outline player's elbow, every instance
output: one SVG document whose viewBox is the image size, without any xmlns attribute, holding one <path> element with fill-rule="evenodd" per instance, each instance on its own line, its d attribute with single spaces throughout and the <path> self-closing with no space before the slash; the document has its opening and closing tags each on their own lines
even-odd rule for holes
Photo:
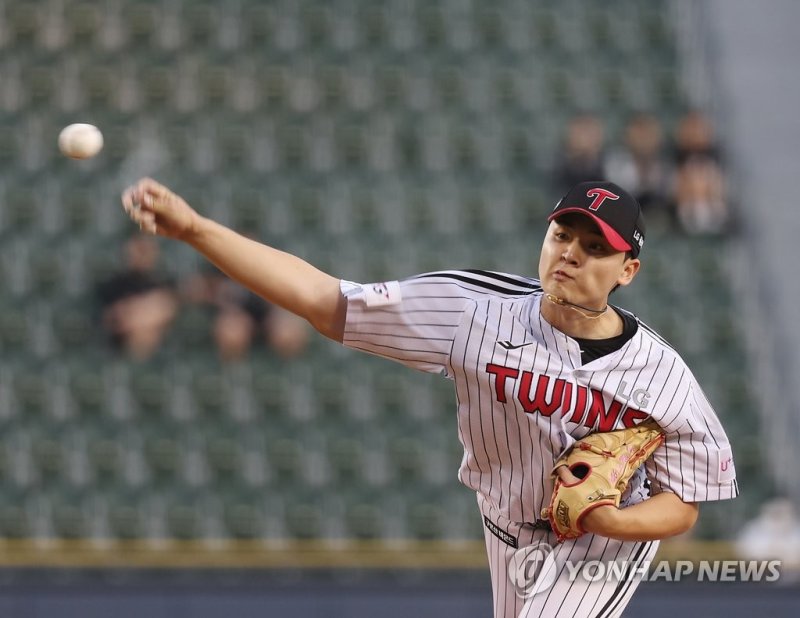
<svg viewBox="0 0 800 618">
<path fill-rule="evenodd" d="M 696 503 L 689 503 L 681 501 L 681 506 L 677 510 L 675 520 L 675 528 L 674 535 L 686 533 L 694 527 L 699 517 L 699 505 Z"/>
<path fill-rule="evenodd" d="M 314 308 L 306 317 L 310 324 L 323 335 L 338 342 L 342 342 L 347 308 L 347 300 L 339 291 L 338 287 L 325 290 L 314 304 Z"/>
</svg>

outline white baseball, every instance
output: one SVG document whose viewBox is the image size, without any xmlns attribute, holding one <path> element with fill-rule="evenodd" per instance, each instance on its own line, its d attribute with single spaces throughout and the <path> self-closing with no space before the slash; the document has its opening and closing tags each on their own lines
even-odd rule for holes
<svg viewBox="0 0 800 618">
<path fill-rule="evenodd" d="M 66 156 L 75 159 L 87 159 L 92 157 L 99 153 L 103 146 L 104 141 L 101 131 L 95 126 L 91 124 L 82 123 L 70 124 L 62 130 L 58 138 L 58 145 L 61 152 Z"/>
</svg>

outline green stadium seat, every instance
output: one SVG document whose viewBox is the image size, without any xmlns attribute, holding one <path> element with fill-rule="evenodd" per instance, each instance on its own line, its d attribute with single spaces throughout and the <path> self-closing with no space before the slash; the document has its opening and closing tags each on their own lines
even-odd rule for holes
<svg viewBox="0 0 800 618">
<path fill-rule="evenodd" d="M 203 534 L 203 512 L 197 501 L 188 496 L 184 496 L 176 498 L 172 498 L 166 509 L 166 521 L 167 531 L 171 538 L 183 540 L 202 538 Z"/>
<path fill-rule="evenodd" d="M 436 540 L 444 537 L 448 526 L 448 516 L 437 499 L 432 498 L 428 500 L 411 499 L 406 514 L 406 528 L 411 538 L 422 540 Z"/>
<path fill-rule="evenodd" d="M 304 449 L 300 441 L 294 436 L 277 434 L 267 438 L 267 450 L 266 454 L 270 469 L 272 482 L 278 486 L 295 486 L 303 481 L 305 475 L 304 464 Z"/>
<path fill-rule="evenodd" d="M 284 515 L 284 526 L 289 538 L 302 539 L 319 538 L 323 530 L 325 519 L 330 517 L 330 513 L 323 511 L 318 499 L 298 495 L 290 497 L 286 500 Z"/>
<path fill-rule="evenodd" d="M 241 447 L 235 435 L 212 435 L 207 437 L 205 447 L 205 457 L 215 482 L 221 485 L 239 479 L 242 474 L 242 456 Z"/>
<path fill-rule="evenodd" d="M 193 47 L 204 49 L 212 49 L 219 44 L 218 30 L 222 19 L 221 10 L 217 3 L 197 1 L 183 3 L 180 19 L 184 33 L 184 44 Z"/>
<path fill-rule="evenodd" d="M 112 487 L 125 482 L 125 447 L 114 435 L 93 435 L 87 442 L 87 454 L 93 477 L 93 482 L 100 486 Z"/>
<path fill-rule="evenodd" d="M 138 539 L 146 536 L 146 516 L 143 511 L 139 496 L 120 493 L 109 496 L 108 522 L 109 530 L 114 539 L 129 540 Z"/>
<path fill-rule="evenodd" d="M 31 519 L 29 514 L 22 505 L 22 499 L 19 497 L 7 497 L 0 506 L 0 537 L 7 539 L 21 539 L 30 538 L 33 532 Z"/>
<path fill-rule="evenodd" d="M 169 413 L 170 397 L 170 377 L 158 368 L 142 366 L 131 365 L 130 390 L 132 396 L 141 413 L 145 415 L 154 415 L 161 418 L 166 418 Z"/>
<path fill-rule="evenodd" d="M 68 364 L 68 378 L 70 395 L 76 408 L 82 416 L 91 417 L 100 417 L 107 412 L 109 394 L 103 373 L 99 372 L 91 356 L 82 361 L 74 361 Z"/>
<path fill-rule="evenodd" d="M 240 18 L 242 29 L 241 37 L 248 48 L 263 48 L 264 45 L 270 44 L 274 36 L 275 22 L 275 7 L 270 4 L 266 4 L 258 2 L 244 2 L 241 9 Z"/>
<path fill-rule="evenodd" d="M 91 516 L 79 495 L 66 493 L 61 495 L 52 496 L 50 503 L 50 514 L 54 537 L 63 539 L 79 539 L 88 537 L 91 530 Z"/>
<path fill-rule="evenodd" d="M 34 463 L 41 483 L 48 484 L 62 480 L 65 473 L 67 455 L 65 447 L 59 440 L 54 437 L 46 436 L 37 436 L 33 438 L 32 447 L 32 454 Z"/>
<path fill-rule="evenodd" d="M 2 228 L 4 235 L 15 236 L 20 236 L 30 233 L 37 220 L 37 202 L 36 195 L 30 186 L 25 186 L 21 184 L 13 184 L 6 187 L 2 201 Z M 22 154 L 16 149 L 17 142 L 11 140 L 4 144 L 17 158 Z"/>
<path fill-rule="evenodd" d="M 125 31 L 126 44 L 132 48 L 144 49 L 157 43 L 157 33 L 160 17 L 156 3 L 148 0 L 130 0 L 122 5 L 122 14 L 121 24 Z"/>
<path fill-rule="evenodd" d="M 300 28 L 302 31 L 302 38 L 306 47 L 311 48 L 323 48 L 330 44 L 330 30 L 331 12 L 329 7 L 315 3 L 302 5 L 298 14 Z"/>
<path fill-rule="evenodd" d="M 363 442 L 357 438 L 344 435 L 328 438 L 326 456 L 328 469 L 334 483 L 345 485 L 349 483 L 361 483 L 364 475 L 366 463 L 364 454 L 365 446 Z"/>
<path fill-rule="evenodd" d="M 153 482 L 158 485 L 174 483 L 182 477 L 182 461 L 185 454 L 180 442 L 172 435 L 156 432 L 146 437 L 142 447 L 145 460 Z"/>
<path fill-rule="evenodd" d="M 392 435 L 389 439 L 389 460 L 395 484 L 408 487 L 424 483 L 427 471 L 426 445 L 423 440 L 407 435 L 400 435 L 396 437 Z"/>
<path fill-rule="evenodd" d="M 71 49 L 96 44 L 102 23 L 101 9 L 91 2 L 85 1 L 84 2 L 68 3 L 64 8 L 64 22 L 63 27 L 68 31 L 67 38 Z"/>
<path fill-rule="evenodd" d="M 28 358 L 32 345 L 33 332 L 29 319 L 24 309 L 10 304 L 5 304 L 0 311 L 0 348 L 6 356 L 17 358 Z"/>
<path fill-rule="evenodd" d="M 385 530 L 386 515 L 383 511 L 377 495 L 373 492 L 351 492 L 347 497 L 347 504 L 344 519 L 345 532 L 348 538 L 364 540 L 380 539 L 384 536 Z"/>
<path fill-rule="evenodd" d="M 264 533 L 264 514 L 258 505 L 246 500 L 226 500 L 224 508 L 224 522 L 227 533 L 232 537 L 236 539 L 254 539 L 261 538 Z"/>
<path fill-rule="evenodd" d="M 8 36 L 16 48 L 24 48 L 36 46 L 38 36 L 41 30 L 41 22 L 42 16 L 34 2 L 13 2 L 5 9 L 4 16 L 6 22 L 5 26 L 8 32 Z"/>
</svg>

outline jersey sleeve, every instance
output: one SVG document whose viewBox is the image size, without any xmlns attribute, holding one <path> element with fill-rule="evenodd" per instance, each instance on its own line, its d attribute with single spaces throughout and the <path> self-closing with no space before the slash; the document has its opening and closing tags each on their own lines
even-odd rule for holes
<svg viewBox="0 0 800 618">
<path fill-rule="evenodd" d="M 347 313 L 342 344 L 348 347 L 384 357 L 425 372 L 451 374 L 450 357 L 454 338 L 466 308 L 471 302 L 492 295 L 506 297 L 530 293 L 535 287 L 534 280 L 508 275 L 478 271 L 443 271 L 423 274 L 399 281 L 365 284 L 341 281 L 341 290 L 347 301 Z"/>
<path fill-rule="evenodd" d="M 715 412 L 697 383 L 693 379 L 684 405 L 683 416 L 684 422 L 674 428 L 667 427 L 665 442 L 646 463 L 647 474 L 651 484 L 651 492 L 655 494 L 667 491 L 677 494 L 684 502 L 701 502 L 735 498 L 739 494 L 731 445 Z"/>
</svg>

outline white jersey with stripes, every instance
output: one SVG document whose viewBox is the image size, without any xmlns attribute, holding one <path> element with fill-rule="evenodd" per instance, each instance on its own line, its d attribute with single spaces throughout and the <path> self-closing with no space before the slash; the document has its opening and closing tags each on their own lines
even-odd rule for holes
<svg viewBox="0 0 800 618">
<path fill-rule="evenodd" d="M 583 365 L 578 342 L 551 326 L 540 314 L 541 288 L 536 279 L 486 271 L 456 270 L 424 274 L 399 281 L 362 285 L 342 280 L 341 289 L 348 302 L 343 343 L 349 347 L 385 357 L 426 372 L 440 373 L 454 381 L 458 405 L 458 433 L 465 452 L 459 470 L 460 481 L 483 496 L 496 511 L 511 522 L 536 522 L 553 491 L 552 468 L 559 455 L 576 440 L 590 433 L 633 426 L 652 416 L 666 432 L 666 440 L 634 478 L 622 499 L 625 506 L 667 490 L 688 503 L 733 498 L 738 492 L 730 444 L 721 423 L 685 362 L 664 340 L 637 318 L 637 333 L 618 350 Z"/>
</svg>

